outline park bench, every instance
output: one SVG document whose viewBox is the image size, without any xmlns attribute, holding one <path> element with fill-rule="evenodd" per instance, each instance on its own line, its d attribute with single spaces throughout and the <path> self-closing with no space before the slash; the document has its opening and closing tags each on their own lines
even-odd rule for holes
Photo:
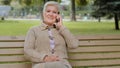
<svg viewBox="0 0 120 68">
<path fill-rule="evenodd" d="M 76 49 L 68 49 L 69 59 L 71 65 L 76 68 L 120 68 L 120 35 L 77 35 L 76 37 L 78 38 L 80 42 L 79 43 L 79 47 Z M 31 68 L 31 62 L 27 61 L 24 57 L 23 54 L 23 50 L 24 38 L 26 37 L 22 36 L 0 36 L 0 68 Z"/>
</svg>

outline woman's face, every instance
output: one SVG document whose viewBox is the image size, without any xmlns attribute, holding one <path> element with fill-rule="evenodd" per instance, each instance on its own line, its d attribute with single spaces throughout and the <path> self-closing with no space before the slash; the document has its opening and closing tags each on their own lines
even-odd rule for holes
<svg viewBox="0 0 120 68">
<path fill-rule="evenodd" d="M 56 20 L 58 14 L 58 10 L 56 6 L 50 5 L 49 6 L 48 5 L 43 13 L 44 24 L 45 22 L 47 25 L 51 25 L 50 26 L 54 24 Z"/>
</svg>

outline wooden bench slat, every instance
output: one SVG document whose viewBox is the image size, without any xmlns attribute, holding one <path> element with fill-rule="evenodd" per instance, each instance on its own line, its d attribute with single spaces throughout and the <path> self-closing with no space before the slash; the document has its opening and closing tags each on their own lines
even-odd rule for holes
<svg viewBox="0 0 120 68">
<path fill-rule="evenodd" d="M 119 65 L 120 63 L 120 59 L 113 59 L 111 60 L 94 60 L 82 61 L 83 60 L 79 61 L 70 61 L 71 65 L 74 66 L 98 66 L 111 65 Z"/>
<path fill-rule="evenodd" d="M 106 39 L 110 39 L 108 40 L 113 39 L 120 39 L 120 35 L 109 35 L 111 36 L 107 35 L 77 35 L 76 38 L 84 40 L 86 39 L 87 40 L 91 39 L 89 40 L 96 39 L 104 39 L 102 40 Z M 25 37 L 26 36 L 0 36 L 0 41 L 16 41 L 21 40 L 19 41 L 24 41 Z"/>
<path fill-rule="evenodd" d="M 120 39 L 120 35 L 76 35 L 76 39 L 77 38 L 80 40 L 106 40 L 104 39 L 110 40 L 114 40 L 112 39 L 116 40 L 118 39 L 119 41 Z"/>
<path fill-rule="evenodd" d="M 101 54 L 97 53 L 98 54 L 94 53 L 96 54 L 71 54 L 69 55 L 69 59 L 74 59 L 72 60 L 76 59 L 80 59 L 78 60 L 83 59 L 81 60 L 86 59 L 84 60 L 89 59 L 108 59 L 119 58 L 120 57 L 120 53 L 99 53 Z M 25 57 L 22 55 L 15 55 L 11 56 L 0 56 L 0 62 L 11 62 L 22 61 L 26 61 Z"/>
<path fill-rule="evenodd" d="M 86 59 L 107 59 L 120 58 L 120 52 L 118 53 L 95 53 L 87 54 L 89 53 L 85 54 L 87 53 L 79 54 L 81 53 L 77 54 L 69 54 L 69 59 L 83 59 L 81 60 Z"/>
<path fill-rule="evenodd" d="M 11 47 L 23 47 L 24 43 L 25 42 L 0 42 L 0 48 Z"/>
<path fill-rule="evenodd" d="M 115 58 L 119 58 L 120 57 L 120 53 L 99 53 L 101 54 L 97 53 L 93 54 L 92 52 L 92 54 L 88 54 L 84 53 L 85 54 L 70 54 L 69 57 L 71 59 L 96 59 L 100 58 L 98 59 L 103 58 L 101 59 L 108 58 L 106 59 Z M 16 56 L 0 56 L 0 61 L 25 61 L 24 57 L 22 56 L 18 56 L 20 55 Z M 12 60 L 12 58 L 13 58 L 13 59 Z"/>
<path fill-rule="evenodd" d="M 69 52 L 113 52 L 120 51 L 120 46 L 101 46 L 97 47 L 79 47 L 75 49 L 68 49 Z"/>
<path fill-rule="evenodd" d="M 0 64 L 0 68 L 32 68 L 30 62 L 29 64 L 25 63 L 13 63 L 15 64 L 10 63 L 8 64 Z"/>
<path fill-rule="evenodd" d="M 111 40 L 109 41 L 80 41 L 79 44 L 81 46 L 86 46 L 84 45 L 88 46 L 92 46 L 93 44 L 93 46 L 100 45 L 110 45 L 108 46 L 113 45 L 120 45 L 119 41 L 120 41 L 120 40 Z M 0 42 L 0 48 L 5 47 L 23 47 L 24 42 Z"/>
<path fill-rule="evenodd" d="M 81 41 L 79 42 L 79 46 L 94 46 L 101 45 L 106 46 L 104 45 L 109 46 L 118 45 L 119 47 L 120 43 L 120 40 L 101 40 L 97 41 L 95 40 L 93 41 Z"/>
<path fill-rule="evenodd" d="M 0 36 L 0 42 L 15 42 L 20 41 L 24 41 L 25 36 Z"/>
<path fill-rule="evenodd" d="M 20 49 L 0 49 L 0 54 L 23 54 L 23 49 L 19 48 Z"/>
<path fill-rule="evenodd" d="M 24 56 L 20 55 L 16 55 L 12 56 L 0 56 L 0 62 L 12 62 L 23 61 L 27 61 Z"/>
<path fill-rule="evenodd" d="M 101 47 L 79 47 L 75 49 L 71 49 L 67 51 L 72 52 L 111 52 L 114 51 L 112 52 L 120 51 L 120 46 L 113 46 L 105 47 L 99 46 Z M 23 48 L 18 48 L 20 49 L 0 49 L 0 54 L 23 54 Z"/>
<path fill-rule="evenodd" d="M 81 41 L 79 42 L 79 46 L 90 46 L 103 45 L 110 45 L 108 46 L 113 45 L 118 45 L 119 47 L 120 43 L 119 42 L 120 40 L 112 40 L 108 42 L 106 41 Z M 24 42 L 0 42 L 0 48 L 5 47 L 23 47 Z"/>
</svg>

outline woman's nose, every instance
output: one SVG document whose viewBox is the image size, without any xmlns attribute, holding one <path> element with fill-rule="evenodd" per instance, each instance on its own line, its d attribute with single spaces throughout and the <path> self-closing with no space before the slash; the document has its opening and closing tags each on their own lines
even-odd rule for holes
<svg viewBox="0 0 120 68">
<path fill-rule="evenodd" d="M 51 16 L 54 14 L 51 12 L 48 14 Z"/>
</svg>

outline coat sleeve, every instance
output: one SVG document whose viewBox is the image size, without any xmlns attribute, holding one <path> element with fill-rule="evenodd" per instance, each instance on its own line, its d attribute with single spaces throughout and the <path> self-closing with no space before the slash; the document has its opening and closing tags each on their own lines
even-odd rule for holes
<svg viewBox="0 0 120 68">
<path fill-rule="evenodd" d="M 35 43 L 35 33 L 33 29 L 30 29 L 27 34 L 25 39 L 24 46 L 24 55 L 26 58 L 27 59 L 33 62 L 43 62 L 43 58 L 46 56 L 43 52 L 43 54 L 38 52 L 35 50 L 35 45 L 34 47 Z"/>
<path fill-rule="evenodd" d="M 78 46 L 78 39 L 75 38 L 75 37 L 66 27 L 62 26 L 61 27 L 59 30 L 60 33 L 64 38 L 67 44 L 68 48 L 77 48 Z"/>
</svg>

